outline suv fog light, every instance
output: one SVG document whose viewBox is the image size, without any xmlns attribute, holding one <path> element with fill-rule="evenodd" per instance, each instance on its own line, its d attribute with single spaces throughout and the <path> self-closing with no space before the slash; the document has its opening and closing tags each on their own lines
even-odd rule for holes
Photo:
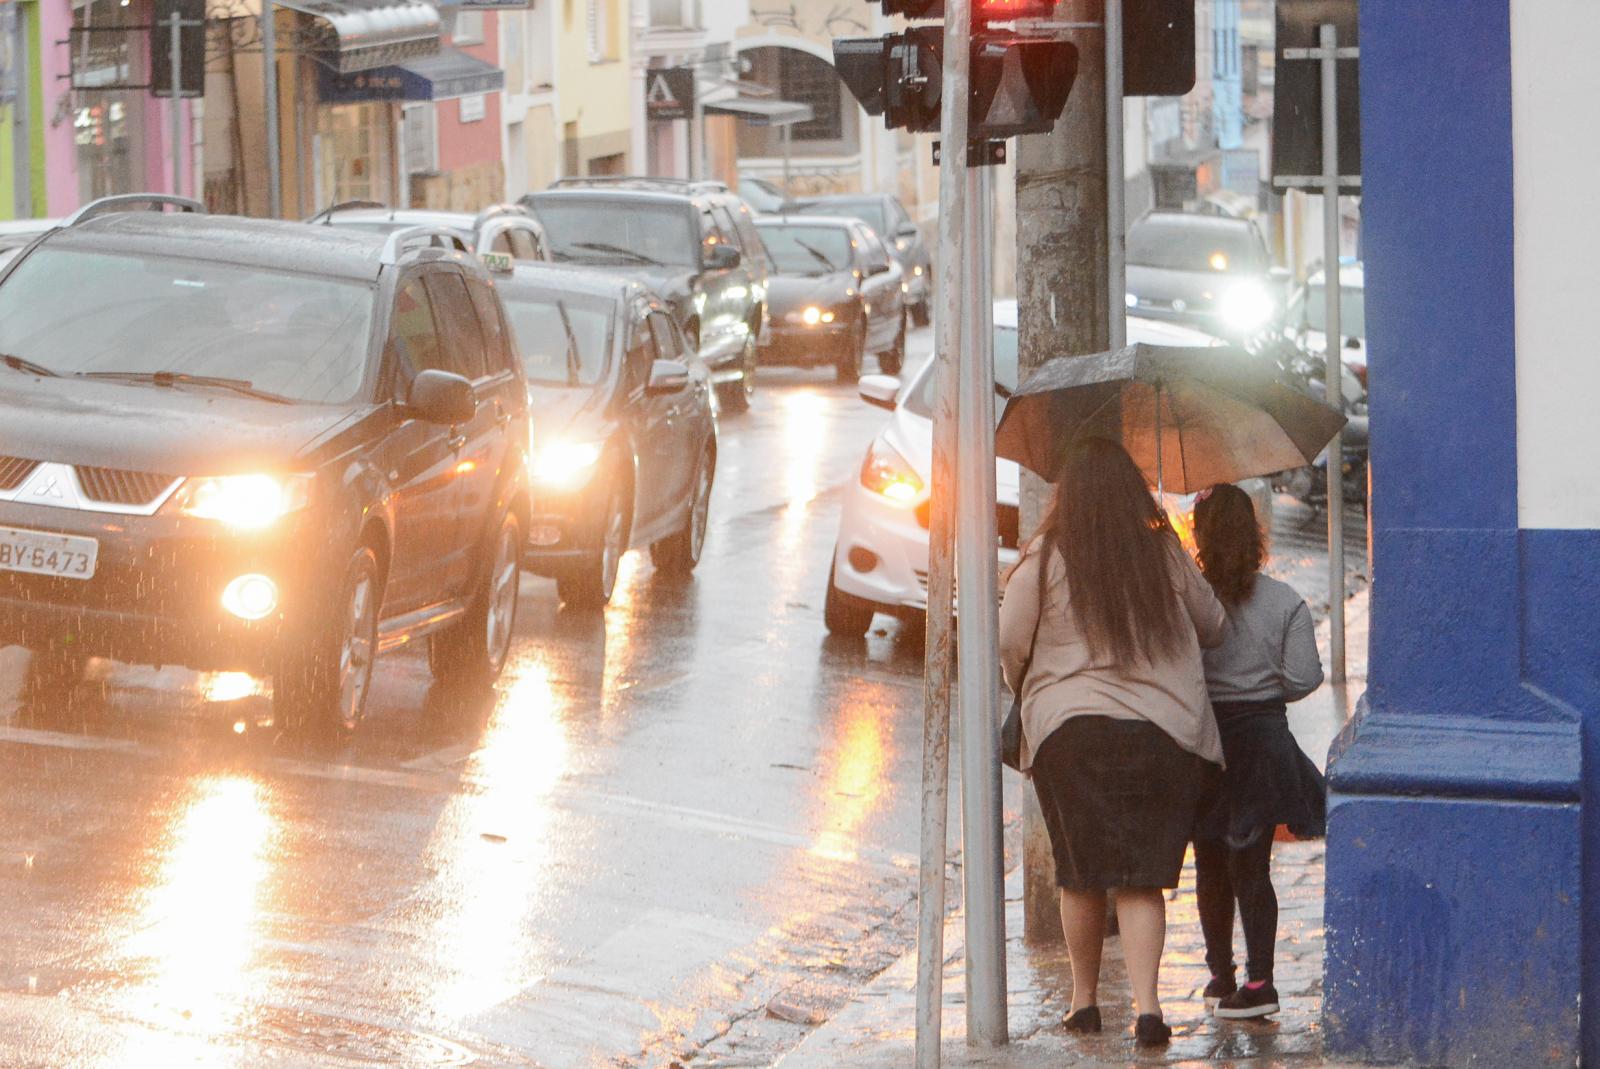
<svg viewBox="0 0 1600 1069">
<path fill-rule="evenodd" d="M 246 574 L 233 579 L 223 591 L 221 603 L 228 612 L 245 621 L 258 621 L 270 615 L 277 609 L 279 594 L 277 586 L 269 577 L 257 574 Z"/>
<path fill-rule="evenodd" d="M 857 572 L 863 574 L 872 572 L 877 566 L 879 562 L 878 556 L 870 550 L 859 546 L 850 548 L 847 558 L 852 568 Z"/>
</svg>

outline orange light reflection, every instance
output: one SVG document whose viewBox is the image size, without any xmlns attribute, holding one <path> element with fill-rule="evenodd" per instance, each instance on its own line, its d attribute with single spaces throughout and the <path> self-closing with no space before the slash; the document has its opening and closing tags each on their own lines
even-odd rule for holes
<svg viewBox="0 0 1600 1069">
<path fill-rule="evenodd" d="M 883 704 L 862 693 L 846 695 L 843 715 L 833 747 L 824 755 L 823 826 L 810 850 L 813 855 L 828 860 L 845 862 L 856 860 L 858 853 L 858 833 L 863 822 L 877 807 L 884 795 L 890 750 L 881 716 Z"/>
</svg>

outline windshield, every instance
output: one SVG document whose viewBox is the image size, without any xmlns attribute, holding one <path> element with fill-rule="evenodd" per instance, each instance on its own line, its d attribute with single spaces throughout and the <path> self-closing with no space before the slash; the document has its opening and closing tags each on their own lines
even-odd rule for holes
<svg viewBox="0 0 1600 1069">
<path fill-rule="evenodd" d="M 1342 288 L 1340 292 L 1340 334 L 1346 337 L 1365 337 L 1364 316 L 1364 291 L 1359 289 Z M 1315 283 L 1308 286 L 1303 299 L 1305 303 L 1305 321 L 1308 329 L 1325 333 L 1326 321 L 1326 291 L 1323 284 Z"/>
<path fill-rule="evenodd" d="M 366 371 L 374 297 L 371 285 L 260 268 L 171 258 L 44 248 L 26 257 L 0 287 L 0 351 L 34 361 L 62 375 L 102 372 L 162 372 L 243 380 L 261 391 L 304 402 L 339 403 L 354 398 Z"/>
<path fill-rule="evenodd" d="M 996 327 L 994 331 L 994 365 L 997 388 L 996 418 L 1003 414 L 1005 401 L 1000 392 L 1008 394 L 1015 390 L 1018 382 L 1018 331 L 1012 327 Z M 916 386 L 907 397 L 904 403 L 906 409 L 931 420 L 937 395 L 936 376 L 930 366 L 922 375 Z"/>
<path fill-rule="evenodd" d="M 823 215 L 833 215 L 859 219 L 869 225 L 880 235 L 887 234 L 885 213 L 882 202 L 874 199 L 830 199 L 805 205 L 800 209 L 804 214 Z"/>
<path fill-rule="evenodd" d="M 595 263 L 665 265 L 698 268 L 698 236 L 691 230 L 689 213 L 678 205 L 637 201 L 621 203 L 613 199 L 554 196 L 535 198 L 535 212 L 545 228 L 554 259 Z"/>
<path fill-rule="evenodd" d="M 1127 235 L 1127 263 L 1134 265 L 1182 271 L 1227 273 L 1258 273 L 1267 270 L 1261 247 L 1247 226 L 1196 225 L 1191 221 L 1177 217 L 1168 219 L 1146 219 L 1134 225 Z"/>
<path fill-rule="evenodd" d="M 612 343 L 612 324 L 616 303 L 609 299 L 542 291 L 517 290 L 502 285 L 501 296 L 522 355 L 526 376 L 530 382 L 559 385 L 594 385 L 604 376 Z M 569 345 L 566 325 L 570 324 L 573 345 Z M 567 316 L 564 324 L 562 313 L 563 306 Z"/>
<path fill-rule="evenodd" d="M 838 226 L 760 224 L 758 228 L 769 255 L 780 273 L 807 275 L 821 275 L 847 269 L 851 263 L 851 245 L 848 231 Z"/>
</svg>

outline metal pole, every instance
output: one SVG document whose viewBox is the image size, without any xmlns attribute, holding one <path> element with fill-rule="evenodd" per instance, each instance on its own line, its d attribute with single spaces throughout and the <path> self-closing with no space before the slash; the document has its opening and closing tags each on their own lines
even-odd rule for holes
<svg viewBox="0 0 1600 1069">
<path fill-rule="evenodd" d="M 781 128 L 783 144 L 783 179 L 784 191 L 786 196 L 791 193 L 792 123 L 785 123 Z"/>
<path fill-rule="evenodd" d="M 921 811 L 915 1069 L 940 1069 L 941 1053 L 946 853 L 948 829 L 949 737 L 953 667 L 954 543 L 957 476 L 957 401 L 960 328 L 965 310 L 962 249 L 968 180 L 966 148 L 968 117 L 965 109 L 945 107 L 941 115 L 942 162 L 940 172 L 939 272 L 935 275 L 935 399 L 929 543 L 929 585 L 925 651 L 925 705 Z M 965 99 L 970 63 L 966 32 L 970 0 L 947 0 L 942 84 L 952 89 L 944 99 Z"/>
<path fill-rule="evenodd" d="M 31 67 L 26 15 L 19 4 L 14 4 L 13 67 L 15 71 L 16 90 L 12 106 L 14 119 L 12 134 L 15 214 L 17 218 L 30 218 L 37 214 L 33 211 L 30 137 L 31 105 L 29 84 Z"/>
<path fill-rule="evenodd" d="M 181 196 L 183 192 L 182 173 L 182 162 L 181 35 L 183 21 L 179 12 L 175 9 L 168 20 L 169 34 L 169 64 L 170 82 L 172 190 L 175 195 Z"/>
<path fill-rule="evenodd" d="M 1328 403 L 1343 411 L 1344 404 L 1342 393 L 1342 332 L 1340 319 L 1339 184 L 1337 93 L 1337 29 L 1332 23 L 1320 26 L 1322 119 L 1326 367 L 1324 392 Z M 1343 683 L 1346 679 L 1343 516 L 1342 431 L 1328 445 L 1326 482 L 1328 506 L 1330 682 Z"/>
<path fill-rule="evenodd" d="M 272 0 L 262 0 L 261 29 L 263 56 L 263 82 L 267 159 L 267 177 L 269 196 L 269 214 L 271 218 L 282 218 L 282 202 L 277 72 L 277 54 L 275 30 L 275 13 Z"/>
<path fill-rule="evenodd" d="M 1108 267 L 1108 303 L 1109 348 L 1116 349 L 1126 345 L 1126 230 L 1124 136 L 1124 113 L 1123 0 L 1105 0 L 1105 61 Z"/>
</svg>

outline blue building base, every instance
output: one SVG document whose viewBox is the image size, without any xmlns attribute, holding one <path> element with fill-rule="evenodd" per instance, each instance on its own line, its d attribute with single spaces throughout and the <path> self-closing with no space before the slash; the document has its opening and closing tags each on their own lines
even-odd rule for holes
<svg viewBox="0 0 1600 1069">
<path fill-rule="evenodd" d="M 1543 725 L 1529 732 L 1478 721 L 1441 730 L 1440 724 L 1369 717 L 1365 708 L 1335 750 L 1328 826 L 1324 1026 L 1328 1054 L 1368 1062 L 1495 1069 L 1573 1065 L 1579 1047 L 1582 927 L 1581 807 L 1577 799 L 1577 725 Z M 1475 768 L 1480 776 L 1461 778 L 1462 768 Z"/>
</svg>

